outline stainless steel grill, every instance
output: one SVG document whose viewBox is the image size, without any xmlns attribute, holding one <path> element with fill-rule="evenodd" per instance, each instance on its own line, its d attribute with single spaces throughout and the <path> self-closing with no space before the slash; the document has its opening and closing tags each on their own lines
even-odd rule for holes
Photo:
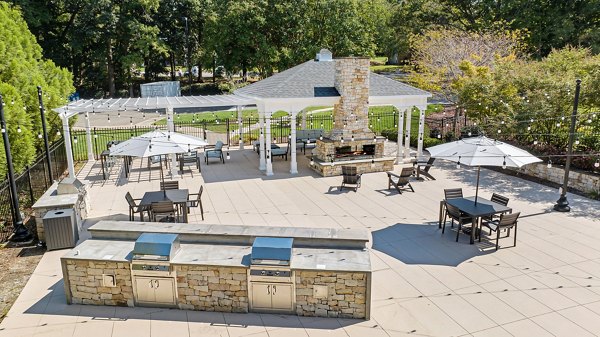
<svg viewBox="0 0 600 337">
<path fill-rule="evenodd" d="M 134 288 L 135 300 L 138 305 L 161 306 L 175 306 L 177 297 L 176 290 L 176 274 L 170 262 L 180 249 L 180 242 L 177 234 L 163 234 L 143 233 L 135 243 L 132 253 L 132 260 L 131 265 L 132 279 Z"/>
<path fill-rule="evenodd" d="M 293 272 L 290 268 L 292 254 L 293 238 L 279 238 L 257 237 L 253 244 L 251 254 L 251 264 L 248 277 L 250 294 L 250 305 L 252 310 L 257 311 L 264 311 L 289 312 L 293 311 L 294 297 L 295 289 Z"/>
</svg>

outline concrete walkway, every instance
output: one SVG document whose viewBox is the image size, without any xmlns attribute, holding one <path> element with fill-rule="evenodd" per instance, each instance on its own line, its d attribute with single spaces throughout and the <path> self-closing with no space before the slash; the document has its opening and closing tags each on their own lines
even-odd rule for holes
<svg viewBox="0 0 600 337">
<path fill-rule="evenodd" d="M 275 176 L 266 177 L 257 168 L 258 155 L 249 150 L 231 152 L 231 160 L 223 164 L 213 162 L 202 167 L 202 173 L 186 171 L 179 183 L 194 192 L 204 184 L 205 223 L 254 225 L 365 228 L 373 234 L 370 249 L 373 271 L 372 319 L 368 321 L 257 314 L 229 314 L 146 308 L 125 308 L 66 305 L 59 261 L 65 251 L 47 252 L 6 318 L 0 325 L 0 336 L 370 336 L 600 336 L 600 206 L 600 202 L 569 194 L 573 211 L 569 213 L 549 212 L 558 197 L 557 190 L 488 170 L 482 169 L 480 196 L 489 197 L 494 191 L 510 197 L 510 207 L 522 212 L 516 248 L 510 247 L 513 238 L 500 240 L 501 250 L 495 251 L 491 240 L 469 246 L 467 236 L 461 234 L 459 242 L 455 242 L 455 232 L 447 231 L 443 236 L 437 225 L 438 207 L 445 188 L 462 187 L 465 195 L 474 195 L 476 169 L 457 169 L 452 165 L 437 164 L 431 171 L 437 181 L 414 182 L 415 193 L 387 191 L 386 173 L 365 174 L 359 192 L 337 190 L 341 177 L 320 178 L 307 168 L 307 157 L 299 156 L 299 175 L 289 175 L 289 162 L 277 159 L 273 163 Z M 137 160 L 129 180 L 120 177 L 117 165 L 106 182 L 102 180 L 98 165 L 87 165 L 79 176 L 90 183 L 89 193 L 93 206 L 87 226 L 101 219 L 127 219 L 127 206 L 123 196 L 128 190 L 137 199 L 146 191 L 159 189 L 159 168 L 149 171 Z M 196 208 L 190 216 L 190 222 L 202 222 Z"/>
</svg>

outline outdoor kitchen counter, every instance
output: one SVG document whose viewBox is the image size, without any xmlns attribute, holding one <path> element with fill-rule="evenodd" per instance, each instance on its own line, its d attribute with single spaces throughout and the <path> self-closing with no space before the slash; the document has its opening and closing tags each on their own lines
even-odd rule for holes
<svg viewBox="0 0 600 337">
<path fill-rule="evenodd" d="M 351 271 L 356 272 L 370 272 L 370 258 L 367 250 L 327 249 L 308 248 L 292 248 L 291 270 Z M 211 266 L 240 267 L 249 268 L 251 246 L 227 245 L 188 244 L 181 244 L 181 248 L 170 263 L 174 265 L 200 265 Z M 85 241 L 64 255 L 61 259 L 87 260 L 113 262 L 124 262 L 129 263 L 131 259 L 131 252 L 134 247 L 135 241 L 96 240 L 92 239 Z"/>
</svg>

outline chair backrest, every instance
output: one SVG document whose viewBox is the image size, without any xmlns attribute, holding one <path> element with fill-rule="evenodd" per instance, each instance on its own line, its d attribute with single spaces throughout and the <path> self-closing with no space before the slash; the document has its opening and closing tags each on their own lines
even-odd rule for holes
<svg viewBox="0 0 600 337">
<path fill-rule="evenodd" d="M 430 157 L 426 164 L 426 165 L 423 171 L 428 173 L 435 160 L 435 158 L 434 157 Z"/>
<path fill-rule="evenodd" d="M 184 153 L 183 155 L 184 159 L 188 158 L 192 158 L 194 159 L 198 157 L 198 152 L 196 151 L 192 151 L 188 153 Z"/>
<path fill-rule="evenodd" d="M 503 214 L 500 215 L 499 223 L 498 227 L 511 227 L 515 225 L 520 215 L 520 211 L 515 213 Z"/>
<path fill-rule="evenodd" d="M 221 142 L 220 140 L 216 142 L 214 149 L 215 150 L 219 151 L 222 150 L 223 145 L 224 145 L 222 141 Z"/>
<path fill-rule="evenodd" d="M 201 197 L 203 192 L 203 185 L 201 185 L 199 191 L 197 198 L 198 203 L 199 202 L 201 201 Z"/>
<path fill-rule="evenodd" d="M 453 189 L 444 189 L 445 199 L 447 200 L 449 199 L 462 198 L 463 196 L 462 188 L 457 188 Z"/>
<path fill-rule="evenodd" d="M 125 196 L 126 200 L 128 203 L 130 207 L 135 207 L 137 206 L 133 198 L 130 193 L 131 192 L 127 192 Z"/>
<path fill-rule="evenodd" d="M 461 216 L 461 212 L 460 209 L 452 205 L 448 204 L 446 204 L 446 209 L 448 214 L 453 218 L 457 219 Z"/>
<path fill-rule="evenodd" d="M 401 172 L 400 175 L 400 177 L 406 178 L 412 176 L 414 172 L 414 169 L 411 167 L 404 167 Z"/>
<path fill-rule="evenodd" d="M 494 192 L 491 198 L 491 201 L 505 206 L 508 204 L 509 200 L 509 198 L 503 196 L 495 193 Z"/>
<path fill-rule="evenodd" d="M 164 213 L 173 212 L 174 210 L 174 203 L 171 201 L 161 201 L 157 202 L 153 202 L 151 206 L 152 212 L 157 213 Z"/>
<path fill-rule="evenodd" d="M 352 184 L 356 183 L 358 180 L 357 171 L 357 167 L 355 166 L 342 166 L 342 168 L 343 182 L 347 183 Z"/>
<path fill-rule="evenodd" d="M 165 181 L 160 183 L 160 189 L 162 190 L 166 190 L 179 189 L 179 182 L 177 181 Z"/>
</svg>

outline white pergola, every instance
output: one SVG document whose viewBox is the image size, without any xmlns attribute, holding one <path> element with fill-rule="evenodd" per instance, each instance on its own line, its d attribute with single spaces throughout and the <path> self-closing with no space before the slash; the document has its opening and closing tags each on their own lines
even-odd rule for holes
<svg viewBox="0 0 600 337">
<path fill-rule="evenodd" d="M 334 87 L 334 61 L 310 61 L 306 62 L 258 82 L 237 90 L 230 95 L 135 98 L 80 100 L 56 109 L 62 119 L 69 172 L 70 176 L 75 176 L 68 121 L 70 117 L 80 114 L 85 115 L 88 160 L 94 160 L 89 112 L 131 111 L 155 109 L 166 109 L 168 130 L 174 131 L 173 118 L 173 108 L 183 108 L 236 107 L 238 123 L 242 123 L 242 111 L 245 106 L 258 106 L 260 133 L 259 140 L 260 151 L 259 168 L 269 176 L 274 174 L 271 161 L 266 159 L 271 147 L 271 114 L 277 111 L 287 111 L 290 115 L 291 132 L 290 139 L 291 148 L 290 173 L 297 174 L 296 131 L 296 116 L 302 112 L 303 129 L 305 126 L 306 108 L 313 106 L 332 106 L 338 102 L 340 97 Z M 419 109 L 419 124 L 417 148 L 417 157 L 422 157 L 425 119 L 425 111 L 430 93 L 371 72 L 370 77 L 369 106 L 394 106 L 399 113 L 398 124 L 398 137 L 396 161 L 398 163 L 410 157 L 410 133 L 413 108 Z M 240 149 L 244 148 L 240 129 Z"/>
</svg>

